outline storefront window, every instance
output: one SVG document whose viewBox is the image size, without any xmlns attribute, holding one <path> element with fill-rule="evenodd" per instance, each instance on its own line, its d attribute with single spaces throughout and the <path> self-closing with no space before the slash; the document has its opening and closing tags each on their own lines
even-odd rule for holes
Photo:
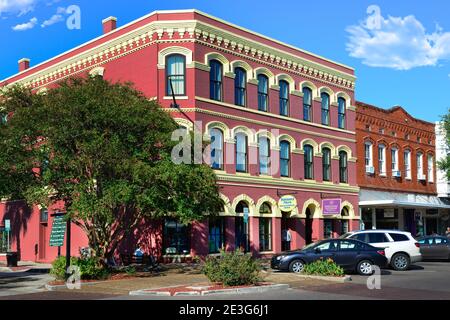
<svg viewBox="0 0 450 320">
<path fill-rule="evenodd" d="M 0 227 L 0 253 L 8 253 L 6 252 L 10 251 L 10 236 L 8 233 L 10 232 L 5 231 L 5 229 L 4 227 Z"/>
<path fill-rule="evenodd" d="M 376 228 L 379 229 L 398 229 L 399 227 L 398 214 L 398 209 L 390 209 L 386 208 L 388 209 L 376 209 Z"/>
<path fill-rule="evenodd" d="M 163 243 L 163 249 L 165 254 L 190 254 L 190 239 L 189 226 L 184 225 L 172 219 L 166 219 L 164 224 Z"/>
<path fill-rule="evenodd" d="M 249 230 L 249 226 L 248 221 L 245 221 L 243 217 L 235 217 L 235 232 L 236 248 L 244 250 L 244 252 L 250 252 Z M 238 214 L 243 215 L 246 210 L 248 212 L 249 208 L 246 202 L 242 201 L 237 204 L 235 212 Z"/>
<path fill-rule="evenodd" d="M 269 203 L 263 203 L 260 209 L 261 218 L 259 218 L 259 236 L 260 246 L 259 251 L 272 251 L 272 219 L 270 216 L 272 212 L 271 207 Z"/>
<path fill-rule="evenodd" d="M 329 219 L 325 219 L 324 222 L 324 239 L 328 239 L 333 238 L 333 220 Z"/>
<path fill-rule="evenodd" d="M 210 218 L 209 221 L 209 253 L 217 253 L 224 247 L 225 243 L 225 227 L 224 218 L 220 217 L 216 217 L 214 218 Z"/>
<path fill-rule="evenodd" d="M 370 208 L 362 208 L 361 211 L 363 226 L 362 226 L 364 230 L 369 230 L 373 229 L 372 213 L 372 209 Z"/>
</svg>

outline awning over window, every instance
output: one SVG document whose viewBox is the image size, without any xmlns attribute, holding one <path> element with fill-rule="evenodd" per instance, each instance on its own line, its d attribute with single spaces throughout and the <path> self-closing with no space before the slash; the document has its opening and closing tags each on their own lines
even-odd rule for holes
<svg viewBox="0 0 450 320">
<path fill-rule="evenodd" d="M 435 196 L 420 194 L 397 193 L 393 192 L 388 192 L 360 189 L 360 199 L 359 206 L 364 207 L 374 206 L 383 207 L 394 207 L 392 206 L 410 208 L 427 208 L 450 209 L 450 202 L 446 199 Z"/>
</svg>

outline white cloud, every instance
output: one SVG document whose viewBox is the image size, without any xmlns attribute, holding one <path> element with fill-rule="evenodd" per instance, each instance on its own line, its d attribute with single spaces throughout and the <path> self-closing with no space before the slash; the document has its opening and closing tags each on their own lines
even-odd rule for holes
<svg viewBox="0 0 450 320">
<path fill-rule="evenodd" d="M 59 14 L 55 14 L 49 19 L 44 21 L 41 25 L 42 28 L 44 28 L 48 26 L 50 26 L 54 24 L 59 22 L 64 21 L 64 20 L 63 16 Z"/>
<path fill-rule="evenodd" d="M 346 30 L 349 34 L 349 40 L 347 44 L 347 50 L 351 57 L 362 59 L 363 64 L 374 67 L 385 67 L 400 70 L 408 70 L 416 67 L 427 66 L 436 66 L 441 60 L 450 59 L 450 32 L 444 32 L 438 25 L 434 33 L 428 33 L 421 22 L 412 15 L 404 17 L 394 17 L 388 16 L 386 19 L 380 15 L 379 24 L 376 28 L 372 27 L 373 20 L 369 18 L 357 25 L 349 26 Z"/>
<path fill-rule="evenodd" d="M 27 22 L 28 23 L 19 24 L 11 28 L 15 31 L 25 31 L 34 28 L 38 21 L 36 17 L 32 18 Z"/>
<path fill-rule="evenodd" d="M 0 15 L 4 13 L 16 14 L 17 12 L 19 16 L 20 16 L 29 12 L 33 10 L 38 0 L 0 0 Z"/>
</svg>

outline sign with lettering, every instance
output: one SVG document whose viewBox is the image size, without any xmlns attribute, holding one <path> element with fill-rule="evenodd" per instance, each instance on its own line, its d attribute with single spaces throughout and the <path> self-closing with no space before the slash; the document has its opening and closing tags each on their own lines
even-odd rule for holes
<svg viewBox="0 0 450 320">
<path fill-rule="evenodd" d="M 323 199 L 322 202 L 323 215 L 339 215 L 341 212 L 341 199 Z"/>
<path fill-rule="evenodd" d="M 66 222 L 63 215 L 59 215 L 61 216 L 55 216 L 53 220 L 52 229 L 50 237 L 50 246 L 53 247 L 58 247 L 63 246 L 66 228 Z"/>
<path fill-rule="evenodd" d="M 286 195 L 282 197 L 281 197 L 279 201 L 278 205 L 281 211 L 286 212 L 290 212 L 297 208 L 297 201 L 295 197 L 291 195 Z"/>
</svg>

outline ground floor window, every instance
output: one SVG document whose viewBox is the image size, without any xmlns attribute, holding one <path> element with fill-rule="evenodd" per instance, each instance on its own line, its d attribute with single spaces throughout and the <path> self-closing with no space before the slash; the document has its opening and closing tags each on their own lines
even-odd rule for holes
<svg viewBox="0 0 450 320">
<path fill-rule="evenodd" d="M 341 235 L 342 235 L 349 232 L 349 221 L 347 220 L 341 220 Z"/>
<path fill-rule="evenodd" d="M 6 231 L 4 227 L 0 227 L 0 253 L 8 253 L 6 252 L 10 251 L 10 243 L 11 241 L 10 236 L 8 231 Z"/>
<path fill-rule="evenodd" d="M 218 253 L 225 245 L 225 222 L 223 217 L 215 217 L 209 219 L 209 253 Z"/>
<path fill-rule="evenodd" d="M 324 239 L 328 239 L 333 238 L 333 220 L 329 219 L 325 219 L 324 222 Z"/>
<path fill-rule="evenodd" d="M 171 219 L 167 219 L 164 221 L 163 242 L 163 249 L 165 254 L 190 254 L 190 230 L 189 226 L 182 224 L 175 220 Z"/>
<path fill-rule="evenodd" d="M 398 209 L 376 209 L 376 228 L 379 229 L 399 229 Z"/>
<path fill-rule="evenodd" d="M 361 211 L 363 225 L 363 229 L 365 230 L 369 230 L 373 229 L 372 210 L 371 208 L 362 208 Z"/>
<path fill-rule="evenodd" d="M 235 220 L 235 229 L 236 249 L 241 249 L 245 252 L 249 252 L 250 251 L 249 230 L 249 226 L 248 221 L 244 221 L 244 217 L 236 217 Z"/>
<path fill-rule="evenodd" d="M 259 221 L 259 236 L 260 246 L 259 250 L 262 251 L 272 251 L 272 219 L 270 218 L 260 218 Z"/>
</svg>

